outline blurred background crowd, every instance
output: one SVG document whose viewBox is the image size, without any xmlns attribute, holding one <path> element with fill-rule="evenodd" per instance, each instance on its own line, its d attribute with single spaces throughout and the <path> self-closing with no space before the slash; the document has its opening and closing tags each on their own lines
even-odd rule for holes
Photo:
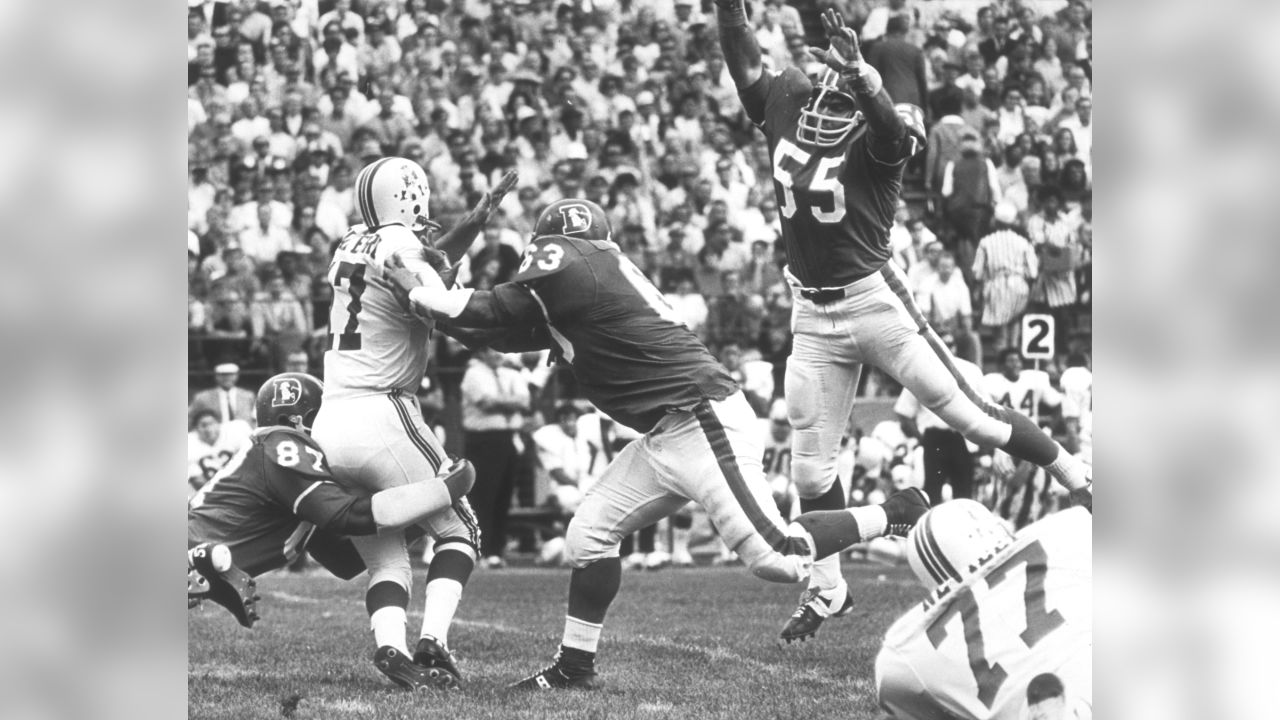
<svg viewBox="0 0 1280 720">
<path fill-rule="evenodd" d="M 325 277 L 331 248 L 358 218 L 351 187 L 360 167 L 387 154 L 415 159 L 432 181 L 431 216 L 448 228 L 507 170 L 519 171 L 519 182 L 464 260 L 459 281 L 481 289 L 511 278 L 541 207 L 563 197 L 588 197 L 608 209 L 617 242 L 742 383 L 768 434 L 774 424 L 790 342 L 790 291 L 783 279 L 779 219 L 766 143 L 746 119 L 721 57 L 711 0 L 188 0 L 188 114 L 189 388 L 217 386 L 193 401 L 193 421 L 240 422 L 231 391 L 286 369 L 322 375 L 331 289 Z M 1058 351 L 1027 398 L 989 390 L 992 400 L 1017 405 L 1082 450 L 1080 383 L 1069 370 L 1090 367 L 1092 224 L 1092 0 L 751 0 L 748 7 L 768 66 L 819 71 L 806 48 L 823 45 L 818 13 L 835 6 L 859 33 L 867 60 L 878 68 L 893 99 L 923 107 L 929 129 L 927 148 L 910 163 L 890 242 L 924 312 L 957 353 L 990 375 L 1016 377 L 1004 350 L 1019 347 L 1020 320 L 1027 311 L 1054 315 Z M 582 414 L 571 376 L 537 357 L 472 353 L 439 334 L 420 397 L 452 452 L 505 446 L 491 434 L 509 433 L 510 455 L 483 454 L 503 464 L 507 501 L 539 507 L 562 483 L 548 476 L 548 451 L 533 436 L 570 412 Z M 922 471 L 918 447 L 923 433 L 892 379 L 868 368 L 850 430 L 846 483 L 858 501 Z M 479 416 L 469 404 L 467 375 L 509 371 L 513 410 L 499 420 Z M 988 471 L 1010 479 L 1031 472 L 986 456 L 975 461 L 978 489 Z M 1044 494 L 1028 504 L 1028 514 L 1050 499 Z M 1011 499 L 987 490 L 994 505 Z"/>
</svg>

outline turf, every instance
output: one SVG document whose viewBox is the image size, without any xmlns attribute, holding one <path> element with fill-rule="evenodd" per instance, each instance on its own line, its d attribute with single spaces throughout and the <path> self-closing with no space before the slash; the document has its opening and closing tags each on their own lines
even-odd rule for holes
<svg viewBox="0 0 1280 720">
<path fill-rule="evenodd" d="M 372 641 L 363 607 L 363 582 L 344 583 L 319 572 L 269 575 L 259 579 L 262 619 L 253 630 L 243 630 L 223 608 L 207 604 L 188 613 L 188 701 L 190 718 L 281 718 L 344 720 L 349 718 L 538 719 L 709 718 L 878 718 L 873 689 L 873 660 L 886 627 L 921 595 L 906 569 L 845 563 L 845 574 L 861 603 L 849 617 L 829 621 L 815 639 L 781 648 L 775 637 L 798 597 L 798 586 L 773 585 L 754 579 L 742 567 L 628 572 L 606 625 L 598 666 L 607 686 L 596 692 L 515 692 L 506 686 L 549 663 L 562 629 L 568 570 L 525 568 L 477 571 L 467 589 L 450 639 L 467 682 L 462 692 L 409 694 L 390 684 L 371 664 Z M 417 597 L 410 611 L 410 632 L 416 631 L 421 619 Z M 415 589 L 420 591 L 424 577 L 418 572 Z"/>
</svg>

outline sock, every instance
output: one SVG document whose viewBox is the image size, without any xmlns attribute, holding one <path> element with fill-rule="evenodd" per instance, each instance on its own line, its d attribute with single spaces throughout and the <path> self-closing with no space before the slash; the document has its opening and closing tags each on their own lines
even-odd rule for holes
<svg viewBox="0 0 1280 720">
<path fill-rule="evenodd" d="M 881 505 L 873 505 L 847 509 L 812 512 L 800 516 L 795 522 L 813 539 L 815 559 L 809 585 L 824 591 L 837 587 L 842 579 L 838 553 L 853 544 L 881 536 L 887 527 L 887 517 Z"/>
<path fill-rule="evenodd" d="M 571 575 L 567 615 L 585 622 L 602 625 L 608 610 L 620 587 L 622 574 L 620 557 L 613 557 L 595 561 L 583 568 L 575 568 Z"/>
<path fill-rule="evenodd" d="M 1089 468 L 1078 458 L 1059 446 L 1058 456 L 1053 462 L 1045 466 L 1048 473 L 1069 490 L 1078 490 L 1089 483 Z"/>
<path fill-rule="evenodd" d="M 837 510 L 847 507 L 843 485 L 837 477 L 829 489 L 818 497 L 808 499 L 800 498 L 800 508 L 802 513 L 825 510 Z"/>
<path fill-rule="evenodd" d="M 406 613 L 404 607 L 388 606 L 374 611 L 370 616 L 371 627 L 374 633 L 375 643 L 378 647 L 389 646 L 396 648 L 407 656 L 410 654 L 407 647 L 405 632 L 406 620 Z"/>
<path fill-rule="evenodd" d="M 562 647 L 574 649 L 595 655 L 602 631 L 602 625 L 588 622 L 567 615 L 565 625 Z"/>
<path fill-rule="evenodd" d="M 1030 461 L 1045 468 L 1056 460 L 1054 459 L 1066 452 L 1048 435 L 1027 417 L 1018 412 L 1002 409 L 1001 418 L 1011 426 L 1010 438 L 1001 448 L 1016 458 Z"/>
<path fill-rule="evenodd" d="M 421 637 L 433 637 L 447 648 L 447 636 L 462 595 L 463 585 L 455 579 L 441 578 L 428 582 L 426 587 Z"/>
</svg>

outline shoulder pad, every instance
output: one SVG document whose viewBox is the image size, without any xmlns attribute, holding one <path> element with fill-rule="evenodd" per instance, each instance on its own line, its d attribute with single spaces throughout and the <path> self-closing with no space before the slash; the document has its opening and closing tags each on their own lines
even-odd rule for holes
<svg viewBox="0 0 1280 720">
<path fill-rule="evenodd" d="M 782 89 L 789 93 L 802 93 L 807 96 L 813 89 L 813 84 L 809 79 L 798 67 L 791 65 L 782 70 L 778 77 Z"/>
<path fill-rule="evenodd" d="M 329 470 L 325 456 L 313 439 L 305 433 L 290 428 L 272 427 L 257 431 L 255 439 L 262 447 L 266 460 L 274 465 L 303 473 L 328 478 Z"/>
<path fill-rule="evenodd" d="M 547 276 L 560 272 L 578 260 L 584 253 L 584 241 L 559 235 L 549 235 L 536 238 L 526 249 L 513 281 L 520 282 Z"/>
</svg>

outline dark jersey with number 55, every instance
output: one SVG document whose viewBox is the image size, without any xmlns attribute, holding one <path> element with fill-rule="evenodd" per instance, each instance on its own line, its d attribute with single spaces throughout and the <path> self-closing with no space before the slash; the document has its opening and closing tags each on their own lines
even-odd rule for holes
<svg viewBox="0 0 1280 720">
<path fill-rule="evenodd" d="M 790 67 L 778 73 L 765 71 L 757 82 L 739 92 L 748 117 L 765 133 L 770 151 L 788 269 L 806 287 L 839 287 L 877 271 L 890 257 L 889 232 L 895 212 L 907 150 L 892 158 L 873 158 L 868 149 L 868 125 L 861 125 L 836 147 L 820 148 L 797 142 L 795 130 L 802 110 L 807 104 L 814 86 L 798 68 Z"/>
<path fill-rule="evenodd" d="M 548 323 L 552 340 L 562 357 L 571 364 L 582 394 L 608 416 L 640 433 L 649 432 L 668 411 L 691 408 L 703 399 L 723 400 L 738 389 L 737 383 L 687 327 L 644 274 L 613 243 L 560 236 L 542 236 L 531 243 L 512 282 L 531 291 Z M 505 293 L 495 288 L 499 303 Z"/>
<path fill-rule="evenodd" d="M 339 524 L 358 496 L 332 482 L 328 463 L 323 453 L 311 438 L 304 433 L 284 427 L 270 427 L 255 431 L 247 447 L 229 461 L 191 500 L 188 507 L 188 547 L 204 542 L 218 542 L 229 546 L 234 564 L 253 576 L 284 566 L 302 551 L 314 532 Z"/>
</svg>

